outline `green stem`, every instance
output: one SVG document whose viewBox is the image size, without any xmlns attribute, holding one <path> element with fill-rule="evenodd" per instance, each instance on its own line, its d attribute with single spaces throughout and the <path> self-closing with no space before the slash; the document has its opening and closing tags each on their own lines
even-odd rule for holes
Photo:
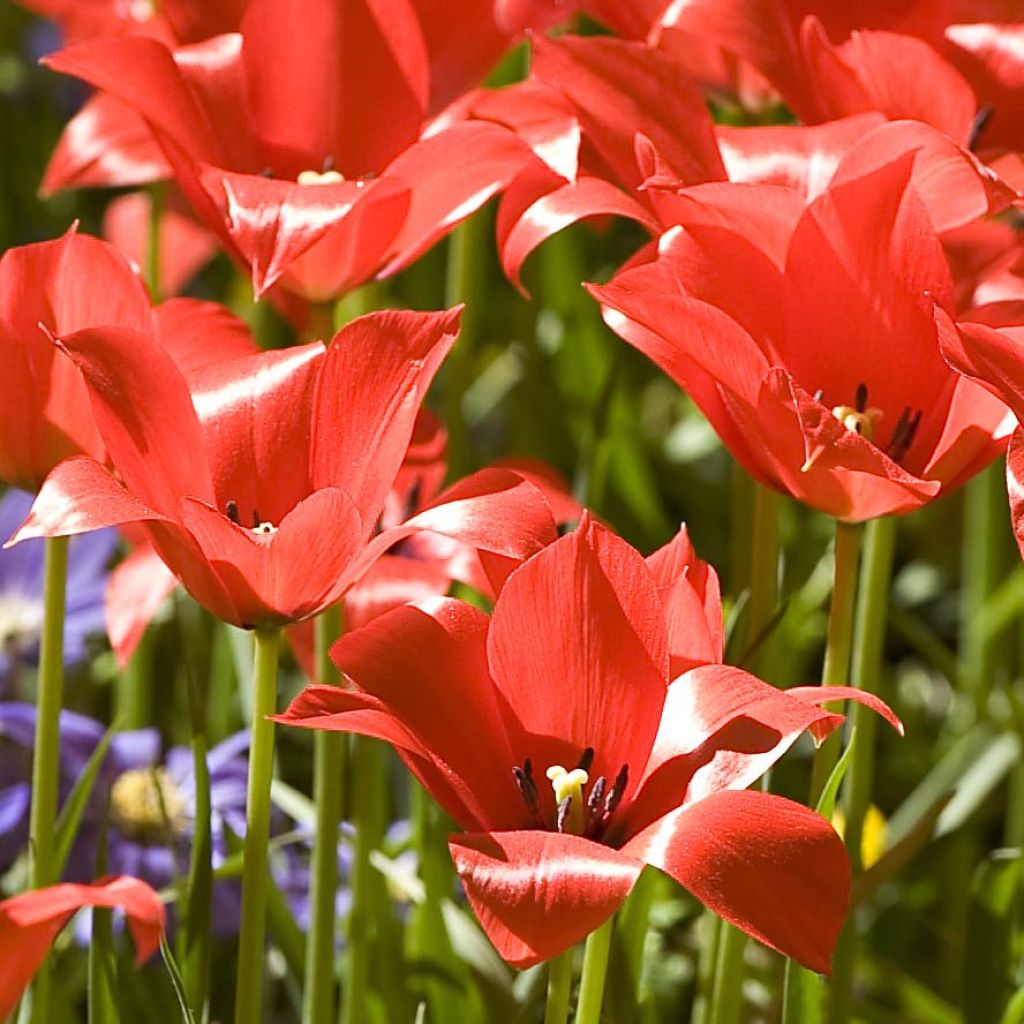
<svg viewBox="0 0 1024 1024">
<path fill-rule="evenodd" d="M 314 799 L 316 810 L 316 829 L 311 861 L 310 898 L 311 916 L 306 956 L 302 1021 L 306 1024 L 335 1020 L 335 970 L 336 899 L 339 881 L 337 856 L 338 834 L 341 818 L 346 736 L 335 733 L 319 731 L 314 734 Z M 337 685 L 340 675 L 328 656 L 329 648 L 343 630 L 341 605 L 335 605 L 322 613 L 315 621 L 315 637 L 317 660 L 317 682 Z"/>
<path fill-rule="evenodd" d="M 374 845 L 375 824 L 377 816 L 375 780 L 380 771 L 380 753 L 377 741 L 356 735 L 354 740 L 352 817 L 355 830 L 352 867 L 350 873 L 351 904 L 347 926 L 347 961 L 344 982 L 342 1020 L 347 1024 L 357 1024 L 364 1019 L 369 987 L 372 915 L 372 867 L 370 858 Z"/>
<path fill-rule="evenodd" d="M 780 512 L 781 504 L 779 494 L 755 482 L 753 497 L 752 536 L 750 549 L 749 604 L 747 646 L 756 648 L 755 664 L 757 668 L 769 664 L 769 643 L 765 635 L 779 602 Z M 710 999 L 707 1012 L 710 1024 L 736 1024 L 742 1011 L 745 962 L 746 934 L 723 922 L 718 933 L 717 944 L 718 948 Z"/>
<path fill-rule="evenodd" d="M 854 616 L 858 578 L 858 566 L 863 534 L 863 525 L 837 522 L 835 536 L 835 558 L 833 592 L 829 615 L 825 656 L 821 684 L 841 686 L 847 685 L 850 677 L 850 663 L 854 626 Z M 825 785 L 838 759 L 842 736 L 835 732 L 819 746 L 814 755 L 809 806 L 816 807 Z"/>
<path fill-rule="evenodd" d="M 254 693 L 247 800 L 247 812 L 242 889 L 242 905 L 235 1010 L 235 1024 L 256 1024 L 260 1019 L 263 984 L 265 924 L 267 896 L 270 801 L 274 751 L 274 724 L 267 718 L 276 711 L 277 676 L 281 637 L 280 628 L 264 628 L 255 630 Z"/>
<path fill-rule="evenodd" d="M 549 962 L 548 985 L 544 1024 L 567 1024 L 573 976 L 574 949 L 570 948 Z"/>
<path fill-rule="evenodd" d="M 490 220 L 486 213 L 479 212 L 455 228 L 449 238 L 446 295 L 446 305 L 466 304 L 458 340 L 445 362 L 445 420 L 448 431 L 448 462 L 450 474 L 456 479 L 473 469 L 473 459 L 465 413 L 465 394 L 471 382 L 474 351 L 480 305 L 478 294 L 488 242 L 487 228 Z"/>
<path fill-rule="evenodd" d="M 865 529 L 863 564 L 861 570 L 851 674 L 852 685 L 864 690 L 877 692 L 881 674 L 895 544 L 896 522 L 892 516 L 871 521 Z M 876 719 L 874 712 L 855 702 L 849 710 L 850 743 L 853 747 L 850 764 L 844 783 L 845 837 L 854 873 L 864 869 L 861 853 L 864 821 L 869 807 L 874 773 L 874 742 Z M 850 915 L 840 939 L 833 961 L 833 976 L 830 992 L 829 1019 L 832 1024 L 845 1024 L 850 1018 L 853 976 L 857 949 L 855 918 Z"/>
<path fill-rule="evenodd" d="M 610 918 L 588 936 L 585 947 L 575 1024 L 599 1024 L 601 1015 L 614 918 Z"/>
<path fill-rule="evenodd" d="M 311 340 L 320 340 L 326 344 L 333 338 L 335 331 L 335 304 L 332 300 L 324 302 L 312 302 L 308 303 L 309 319 L 309 325 L 306 333 Z"/>
<path fill-rule="evenodd" d="M 988 702 L 996 669 L 997 654 L 1002 637 L 988 629 L 983 609 L 986 599 L 995 589 L 1001 575 L 1004 550 L 1004 538 L 1010 535 L 1006 529 L 1007 501 L 1002 463 L 993 465 L 970 481 L 964 489 L 964 513 L 960 623 L 961 677 L 973 697 L 977 719 L 988 718 Z"/>
<path fill-rule="evenodd" d="M 37 713 L 33 753 L 29 848 L 30 854 L 30 885 L 34 890 L 58 881 L 54 875 L 54 838 L 58 795 L 60 734 L 59 729 L 63 684 L 63 647 L 68 549 L 68 537 L 46 538 L 44 561 L 44 614 L 40 642 L 40 660 L 38 678 Z M 49 1022 L 50 980 L 48 967 L 44 964 L 36 975 L 30 1021 L 34 1024 Z"/>
<path fill-rule="evenodd" d="M 153 642 L 152 631 L 147 628 L 127 666 L 117 677 L 114 696 L 117 720 L 121 729 L 125 731 L 147 727 L 152 721 L 152 694 Z"/>
<path fill-rule="evenodd" d="M 718 946 L 718 959 L 711 1002 L 709 1024 L 735 1024 L 740 1018 L 743 1005 L 743 985 L 745 970 L 745 951 L 747 939 L 746 934 L 723 921 Z"/>
<path fill-rule="evenodd" d="M 160 181 L 149 186 L 150 211 L 149 216 L 149 228 L 147 236 L 145 280 L 150 293 L 151 300 L 154 305 L 162 301 L 162 290 L 160 282 L 161 264 L 161 223 L 165 205 L 165 185 Z"/>
</svg>

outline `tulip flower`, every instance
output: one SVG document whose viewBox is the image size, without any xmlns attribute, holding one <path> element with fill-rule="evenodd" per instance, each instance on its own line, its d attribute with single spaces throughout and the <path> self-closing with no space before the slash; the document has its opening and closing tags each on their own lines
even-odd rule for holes
<svg viewBox="0 0 1024 1024">
<path fill-rule="evenodd" d="M 278 721 L 307 728 L 359 733 L 385 739 L 464 831 L 450 839 L 450 850 L 470 902 L 498 952 L 521 968 L 555 957 L 597 927 L 621 906 L 646 862 L 665 871 L 723 917 L 774 948 L 824 972 L 846 909 L 850 870 L 841 841 L 824 818 L 781 797 L 745 790 L 807 729 L 823 737 L 842 720 L 816 705 L 849 694 L 846 689 L 779 690 L 742 671 L 716 663 L 721 647 L 721 617 L 714 574 L 696 562 L 685 534 L 648 559 L 585 515 L 576 531 L 551 545 L 510 575 L 491 615 L 449 598 L 394 610 L 338 642 L 331 655 L 357 689 L 309 686 Z M 890 716 L 876 698 L 858 696 Z"/>
<path fill-rule="evenodd" d="M 832 183 L 809 207 L 787 190 L 769 186 L 730 186 L 721 191 L 689 190 L 693 207 L 682 226 L 662 237 L 658 261 L 622 272 L 609 286 L 592 288 L 614 330 L 658 363 L 700 406 L 732 454 L 759 480 L 841 520 L 854 522 L 913 510 L 967 480 L 1001 453 L 1007 432 L 1005 406 L 950 370 L 940 354 L 940 340 L 955 333 L 955 294 L 946 259 L 925 208 L 910 183 L 910 155 L 859 176 Z"/>
<path fill-rule="evenodd" d="M 0 966 L 0 1019 L 5 1019 L 11 1014 L 35 973 L 43 962 L 51 945 L 75 912 L 84 907 L 120 908 L 124 911 L 136 945 L 136 963 L 141 966 L 156 950 L 164 930 L 164 908 L 158 894 L 141 880 L 124 876 L 88 885 L 66 883 L 12 897 L 0 903 L 0 947 L 5 951 Z"/>
<path fill-rule="evenodd" d="M 473 103 L 474 115 L 510 125 L 548 166 L 523 172 L 502 198 L 498 224 L 499 249 L 506 274 L 517 285 L 524 260 L 540 243 L 569 224 L 588 217 L 609 214 L 631 218 L 655 235 L 686 220 L 686 202 L 678 194 L 693 185 L 725 181 L 766 183 L 794 188 L 810 203 L 831 181 L 859 175 L 890 162 L 902 153 L 914 153 L 913 180 L 937 230 L 945 232 L 1006 208 L 1017 196 L 1017 190 L 941 131 L 920 123 L 903 120 L 888 123 L 882 113 L 863 113 L 812 127 L 714 127 L 701 92 L 674 59 L 638 44 L 615 39 L 567 37 L 538 41 L 530 80 L 496 94 L 486 94 Z"/>
<path fill-rule="evenodd" d="M 493 124 L 467 123 L 431 128 L 429 117 L 429 54 L 410 0 L 381 4 L 367 0 L 255 0 L 244 15 L 240 30 L 180 49 L 134 34 L 90 41 L 47 59 L 52 68 L 79 76 L 127 104 L 149 123 L 192 206 L 235 257 L 250 267 L 258 295 L 280 280 L 293 292 L 313 301 L 334 298 L 379 273 L 390 274 L 405 266 L 500 190 L 534 157 L 512 133 Z M 331 61 L 310 61 L 306 41 L 314 36 Z"/>
<path fill-rule="evenodd" d="M 95 329 L 62 336 L 60 344 L 82 373 L 116 477 L 96 460 L 84 456 L 63 462 L 48 478 L 17 539 L 75 534 L 106 525 L 135 524 L 194 597 L 225 621 L 247 627 L 279 625 L 312 617 L 335 602 L 390 546 L 420 529 L 458 537 L 501 556 L 522 557 L 536 549 L 552 528 L 546 504 L 534 488 L 509 472 L 496 471 L 468 479 L 405 524 L 374 534 L 386 498 L 401 465 L 426 388 L 456 336 L 459 311 L 429 314 L 392 311 L 366 316 L 344 327 L 327 347 L 319 343 L 238 358 L 183 375 L 153 335 L 119 329 Z"/>
</svg>

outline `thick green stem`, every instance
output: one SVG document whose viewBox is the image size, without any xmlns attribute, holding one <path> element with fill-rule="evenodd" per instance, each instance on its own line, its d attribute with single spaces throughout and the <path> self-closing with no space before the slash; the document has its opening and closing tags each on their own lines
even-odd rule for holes
<svg viewBox="0 0 1024 1024">
<path fill-rule="evenodd" d="M 548 985 L 544 1024 L 567 1024 L 573 976 L 574 950 L 570 948 L 549 962 Z"/>
<path fill-rule="evenodd" d="M 242 905 L 235 1010 L 235 1024 L 259 1024 L 263 989 L 265 922 L 267 897 L 270 800 L 274 751 L 274 724 L 268 719 L 276 710 L 277 676 L 281 637 L 278 627 L 255 630 L 254 693 L 247 800 L 247 812 L 242 889 Z"/>
<path fill-rule="evenodd" d="M 54 863 L 54 836 L 58 796 L 60 735 L 59 729 L 63 684 L 63 647 L 68 551 L 68 537 L 56 537 L 45 540 L 44 573 L 44 617 L 41 631 L 35 739 L 33 753 L 29 848 L 30 854 L 30 884 L 35 890 L 56 882 Z M 49 1021 L 50 980 L 48 968 L 45 963 L 37 974 L 33 992 L 31 1024 L 44 1024 Z"/>
<path fill-rule="evenodd" d="M 863 534 L 863 525 L 837 522 L 835 536 L 835 558 L 833 592 L 829 615 L 822 685 L 847 686 L 850 678 L 850 664 L 854 627 L 854 617 L 858 579 L 858 567 Z M 841 737 L 835 732 L 816 749 L 813 764 L 809 806 L 815 807 L 839 756 Z"/>
<path fill-rule="evenodd" d="M 877 692 L 881 673 L 895 544 L 896 522 L 891 516 L 872 521 L 865 529 L 864 555 L 860 581 L 850 683 L 860 689 Z M 844 783 L 845 838 L 854 872 L 864 870 L 861 853 L 864 821 L 870 804 L 874 770 L 875 713 L 855 702 L 850 709 L 850 743 L 853 748 L 850 764 Z M 830 988 L 829 1021 L 833 1024 L 846 1024 L 850 1019 L 853 977 L 857 948 L 855 918 L 851 914 L 841 936 L 833 962 L 833 979 Z"/>
<path fill-rule="evenodd" d="M 599 1024 L 601 1015 L 614 918 L 609 918 L 606 922 L 588 936 L 585 947 L 575 1024 Z"/>
<path fill-rule="evenodd" d="M 346 1024 L 357 1024 L 364 1019 L 369 987 L 373 896 L 372 889 L 373 879 L 370 858 L 374 845 L 379 808 L 375 806 L 378 789 L 376 783 L 381 767 L 378 741 L 359 736 L 354 739 L 352 815 L 355 836 L 350 879 L 351 902 L 347 928 L 347 960 L 344 980 L 342 1021 Z"/>
<path fill-rule="evenodd" d="M 973 697 L 977 717 L 982 720 L 988 716 L 988 701 L 997 667 L 997 654 L 1004 637 L 988 628 L 982 608 L 1001 577 L 1007 538 L 1007 501 L 1003 465 L 999 463 L 990 467 L 970 481 L 964 489 L 964 512 L 960 624 L 960 674 Z"/>
<path fill-rule="evenodd" d="M 152 693 L 153 643 L 151 630 L 147 630 L 142 636 L 137 647 L 125 669 L 119 674 L 115 683 L 114 701 L 119 728 L 126 730 L 144 728 L 153 722 Z"/>
<path fill-rule="evenodd" d="M 449 237 L 446 295 L 447 306 L 465 303 L 458 340 L 446 360 L 444 375 L 445 405 L 445 420 L 448 431 L 448 463 L 451 476 L 458 477 L 470 471 L 474 464 L 465 413 L 465 394 L 471 382 L 473 360 L 479 313 L 479 291 L 489 239 L 487 231 L 489 218 L 485 212 L 479 212 L 458 226 Z"/>
<path fill-rule="evenodd" d="M 160 181 L 149 186 L 150 213 L 147 237 L 145 279 L 150 294 L 151 300 L 154 305 L 162 301 L 161 274 L 161 226 L 165 203 L 165 185 Z"/>
<path fill-rule="evenodd" d="M 338 885 L 337 843 L 341 817 L 346 737 L 335 733 L 318 731 L 314 735 L 314 798 L 316 809 L 316 827 L 311 863 L 310 896 L 311 916 L 306 955 L 302 1017 L 304 1024 L 336 1020 L 335 971 L 336 900 Z M 341 678 L 327 653 L 342 631 L 341 605 L 335 605 L 316 618 L 315 627 L 318 683 L 337 684 Z"/>
</svg>

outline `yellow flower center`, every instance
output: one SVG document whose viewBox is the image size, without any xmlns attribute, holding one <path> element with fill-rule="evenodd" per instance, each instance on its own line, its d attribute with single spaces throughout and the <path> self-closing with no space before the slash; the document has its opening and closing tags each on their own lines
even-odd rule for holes
<svg viewBox="0 0 1024 1024">
<path fill-rule="evenodd" d="M 117 829 L 129 838 L 151 845 L 169 842 L 185 829 L 185 801 L 164 767 L 131 769 L 121 774 L 115 781 L 111 791 L 111 819 Z"/>
<path fill-rule="evenodd" d="M 304 170 L 297 176 L 297 183 L 301 186 L 318 186 L 342 183 L 346 180 L 340 172 L 333 170 L 329 170 L 321 172 L 313 170 Z"/>
</svg>

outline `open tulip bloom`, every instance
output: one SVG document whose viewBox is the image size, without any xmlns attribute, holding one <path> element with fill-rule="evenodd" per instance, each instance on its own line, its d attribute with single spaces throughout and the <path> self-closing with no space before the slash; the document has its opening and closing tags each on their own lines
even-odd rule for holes
<svg viewBox="0 0 1024 1024">
<path fill-rule="evenodd" d="M 1003 451 L 1009 429 L 1006 407 L 973 382 L 955 374 L 941 356 L 940 341 L 957 336 L 955 293 L 946 258 L 927 212 L 910 181 L 911 154 L 858 176 L 831 183 L 809 207 L 790 189 L 767 185 L 704 186 L 686 190 L 692 207 L 681 226 L 662 236 L 656 261 L 622 271 L 608 286 L 592 288 L 612 329 L 659 364 L 697 403 L 731 452 L 758 480 L 841 520 L 854 522 L 913 510 L 970 478 Z"/>
<path fill-rule="evenodd" d="M 420 529 L 453 536 L 504 558 L 525 558 L 554 533 L 547 502 L 533 486 L 509 471 L 486 471 L 455 486 L 428 509 L 390 530 L 376 532 L 385 499 L 401 466 L 427 386 L 456 337 L 459 311 L 440 313 L 387 312 L 365 316 L 343 328 L 328 346 L 318 343 L 234 359 L 185 375 L 149 334 L 115 329 L 93 329 L 65 336 L 59 343 L 82 371 L 114 473 L 88 456 L 69 459 L 50 474 L 17 538 L 74 534 L 106 525 L 138 523 L 158 553 L 195 598 L 223 620 L 242 627 L 277 626 L 311 617 L 337 601 L 393 543 Z"/>
<path fill-rule="evenodd" d="M 842 842 L 827 821 L 804 806 L 767 793 L 747 790 L 804 731 L 823 738 L 843 720 L 819 705 L 854 695 L 899 724 L 877 698 L 845 688 L 812 687 L 781 691 L 736 668 L 720 665 L 721 614 L 713 571 L 695 559 L 685 533 L 648 559 L 585 515 L 578 529 L 533 557 L 509 577 L 490 616 L 456 599 L 439 599 L 394 610 L 338 642 L 332 656 L 357 689 L 309 686 L 279 720 L 292 725 L 368 735 L 386 740 L 464 831 L 450 839 L 451 854 L 472 906 L 499 953 L 514 966 L 526 967 L 556 956 L 598 927 L 621 906 L 646 863 L 662 869 L 726 919 L 767 944 L 818 971 L 825 972 L 850 896 L 850 868 Z"/>
</svg>

